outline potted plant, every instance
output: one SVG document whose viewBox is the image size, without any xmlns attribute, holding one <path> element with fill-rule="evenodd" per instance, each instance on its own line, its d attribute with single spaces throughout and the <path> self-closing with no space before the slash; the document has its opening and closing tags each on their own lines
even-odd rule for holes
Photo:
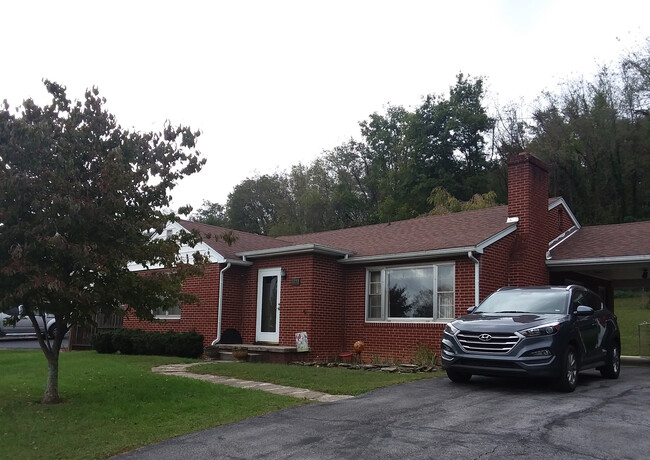
<svg viewBox="0 0 650 460">
<path fill-rule="evenodd" d="M 238 346 L 233 349 L 232 353 L 233 357 L 237 359 L 239 361 L 246 361 L 248 354 L 248 350 L 247 348 L 242 346 Z"/>
</svg>

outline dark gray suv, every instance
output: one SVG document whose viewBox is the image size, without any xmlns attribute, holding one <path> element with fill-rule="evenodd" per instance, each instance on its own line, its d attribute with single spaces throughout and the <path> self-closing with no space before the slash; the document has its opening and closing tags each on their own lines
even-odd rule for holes
<svg viewBox="0 0 650 460">
<path fill-rule="evenodd" d="M 453 382 L 467 382 L 473 374 L 492 376 L 533 376 L 554 378 L 560 390 L 569 392 L 575 390 L 579 371 L 590 368 L 597 368 L 604 377 L 616 379 L 620 372 L 620 336 L 616 316 L 606 309 L 598 295 L 582 286 L 572 285 L 564 287 L 547 286 L 539 287 L 503 288 L 490 295 L 480 305 L 468 308 L 468 314 L 447 324 L 444 331 L 441 348 L 442 365 Z"/>
</svg>

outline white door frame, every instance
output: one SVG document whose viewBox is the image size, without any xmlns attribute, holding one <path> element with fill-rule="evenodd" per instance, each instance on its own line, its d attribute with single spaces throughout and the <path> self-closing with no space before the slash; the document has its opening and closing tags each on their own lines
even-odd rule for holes
<svg viewBox="0 0 650 460">
<path fill-rule="evenodd" d="M 268 268 L 258 270 L 257 310 L 256 333 L 256 342 L 279 343 L 280 309 L 281 268 Z M 264 297 L 263 293 L 265 277 L 277 277 L 275 286 L 276 292 L 275 307 L 275 324 L 263 324 L 263 301 Z"/>
</svg>

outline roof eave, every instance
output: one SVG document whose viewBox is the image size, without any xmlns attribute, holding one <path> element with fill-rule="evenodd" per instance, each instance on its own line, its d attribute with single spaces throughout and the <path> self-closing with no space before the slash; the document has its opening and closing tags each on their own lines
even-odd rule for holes
<svg viewBox="0 0 650 460">
<path fill-rule="evenodd" d="M 233 265 L 248 267 L 253 265 L 253 263 L 252 262 L 240 259 L 234 259 L 226 258 L 228 259 L 224 259 L 224 261 L 218 263 L 222 264 L 227 263 L 225 264 L 231 263 L 229 264 Z"/>
<path fill-rule="evenodd" d="M 592 266 L 596 266 L 620 264 L 650 263 L 650 255 L 637 255 L 633 256 L 600 257 L 590 258 L 562 259 L 555 260 L 551 259 L 546 261 L 546 265 L 549 267 L 559 267 L 564 268 Z"/>
<path fill-rule="evenodd" d="M 552 251 L 558 246 L 563 243 L 572 236 L 576 234 L 579 229 L 579 227 L 574 226 L 569 229 L 561 234 L 550 242 L 549 243 L 549 248 L 546 254 L 546 259 L 548 260 L 552 259 Z"/>
<path fill-rule="evenodd" d="M 467 246 L 465 247 L 449 248 L 445 249 L 393 254 L 384 254 L 367 256 L 347 257 L 338 261 L 343 264 L 358 264 L 377 263 L 390 262 L 411 261 L 423 259 L 427 259 L 447 257 L 466 257 L 468 252 L 483 253 L 482 249 L 475 246 Z"/>
<path fill-rule="evenodd" d="M 508 235 L 516 231 L 517 229 L 517 223 L 506 228 L 483 241 L 479 243 L 476 247 L 476 252 L 482 253 L 485 248 L 498 241 Z"/>
<path fill-rule="evenodd" d="M 563 197 L 557 197 L 553 203 L 549 204 L 548 209 L 549 211 L 558 206 L 563 204 L 563 206 L 576 227 L 579 229 L 581 226 L 579 222 L 574 214 L 566 202 Z"/>
<path fill-rule="evenodd" d="M 244 261 L 249 258 L 261 258 L 312 253 L 328 255 L 340 257 L 346 257 L 354 253 L 349 251 L 316 244 L 302 244 L 300 245 L 296 245 L 277 248 L 264 249 L 260 250 L 246 251 L 235 254 L 239 257 L 241 257 Z"/>
</svg>

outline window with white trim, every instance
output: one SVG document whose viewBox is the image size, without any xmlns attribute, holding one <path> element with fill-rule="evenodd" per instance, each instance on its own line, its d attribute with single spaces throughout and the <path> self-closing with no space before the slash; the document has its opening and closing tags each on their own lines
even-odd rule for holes
<svg viewBox="0 0 650 460">
<path fill-rule="evenodd" d="M 408 266 L 378 267 L 367 269 L 366 290 L 366 321 L 431 321 L 454 318 L 455 270 L 455 263 Z"/>
<path fill-rule="evenodd" d="M 156 319 L 180 319 L 181 315 L 181 309 L 180 305 L 178 305 L 165 310 L 161 307 L 156 308 L 152 312 Z"/>
</svg>

